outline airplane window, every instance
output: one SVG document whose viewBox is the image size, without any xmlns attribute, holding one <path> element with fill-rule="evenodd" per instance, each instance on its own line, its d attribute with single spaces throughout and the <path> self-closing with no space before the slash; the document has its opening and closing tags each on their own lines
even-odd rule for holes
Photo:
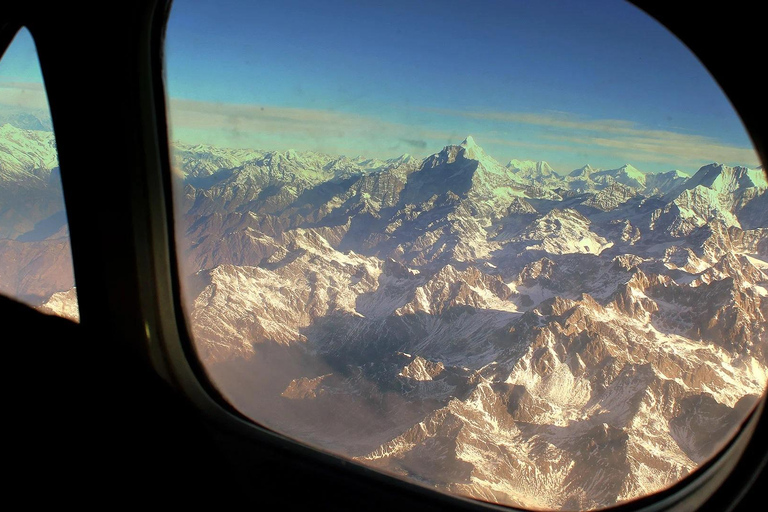
<svg viewBox="0 0 768 512">
<path fill-rule="evenodd" d="M 77 321 L 79 317 L 67 221 L 58 163 L 55 138 L 52 127 L 48 105 L 33 40 L 27 29 L 21 29 L 0 62 L 0 292 L 41 310 Z"/>
<path fill-rule="evenodd" d="M 234 407 L 257 423 L 306 443 L 436 490 L 506 505 L 545 510 L 589 510 L 626 502 L 668 488 L 717 455 L 738 430 L 763 393 L 768 377 L 766 318 L 768 314 L 768 180 L 742 124 L 713 79 L 684 46 L 656 22 L 631 5 L 617 2 L 389 2 L 377 5 L 341 1 L 260 3 L 176 1 L 169 19 L 165 55 L 180 274 L 184 305 L 196 351 L 212 383 Z"/>
</svg>

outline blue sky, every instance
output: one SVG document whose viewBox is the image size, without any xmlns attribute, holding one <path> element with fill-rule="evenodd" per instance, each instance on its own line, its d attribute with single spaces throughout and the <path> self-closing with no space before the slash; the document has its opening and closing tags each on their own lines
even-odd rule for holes
<svg viewBox="0 0 768 512">
<path fill-rule="evenodd" d="M 470 135 L 502 164 L 512 158 L 546 160 L 563 173 L 586 163 L 609 169 L 628 162 L 643 170 L 656 171 L 679 168 L 690 172 L 711 161 L 754 166 L 759 163 L 741 123 L 714 81 L 685 47 L 664 28 L 631 5 L 615 1 L 554 2 L 550 1 L 424 2 L 388 0 L 375 2 L 313 1 L 254 2 L 175 0 L 168 27 L 166 71 L 174 138 L 190 142 L 265 149 L 296 149 L 390 158 L 406 152 L 422 157 Z M 6 58 L 0 67 L 0 84 L 32 82 L 34 71 Z"/>
</svg>

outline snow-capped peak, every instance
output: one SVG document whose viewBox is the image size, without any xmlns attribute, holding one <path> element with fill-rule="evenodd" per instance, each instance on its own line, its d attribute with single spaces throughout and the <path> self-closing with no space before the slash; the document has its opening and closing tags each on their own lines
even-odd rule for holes
<svg viewBox="0 0 768 512">
<path fill-rule="evenodd" d="M 464 157 L 468 159 L 476 160 L 480 161 L 487 158 L 485 153 L 483 149 L 478 145 L 476 143 L 471 135 L 468 135 L 460 145 L 460 147 L 464 149 Z"/>
<path fill-rule="evenodd" d="M 398 157 L 386 160 L 387 164 L 391 166 L 398 166 L 404 164 L 409 163 L 414 161 L 414 157 L 407 153 L 405 153 Z"/>
<path fill-rule="evenodd" d="M 514 169 L 519 170 L 535 166 L 536 162 L 531 160 L 525 160 L 511 159 L 507 165 L 507 167 Z"/>
<path fill-rule="evenodd" d="M 58 161 L 55 140 L 53 132 L 21 129 L 8 123 L 0 126 L 0 179 L 9 179 L 13 181 L 17 179 L 25 179 L 36 170 L 48 172 L 58 165 Z"/>
<path fill-rule="evenodd" d="M 592 165 L 587 164 L 582 167 L 578 169 L 573 170 L 568 176 L 575 177 L 588 176 L 597 170 L 591 166 Z"/>
<path fill-rule="evenodd" d="M 607 170 L 598 172 L 598 175 L 603 176 L 610 176 L 618 182 L 631 187 L 644 187 L 646 183 L 646 174 L 630 164 L 627 163 L 616 169 Z"/>
<path fill-rule="evenodd" d="M 768 188 L 768 182 L 765 175 L 762 171 L 739 166 L 733 167 L 718 163 L 713 163 L 700 168 L 698 172 L 683 186 L 687 189 L 702 185 L 722 193 L 731 193 L 738 189 L 754 187 L 761 188 Z"/>
<path fill-rule="evenodd" d="M 626 163 L 620 167 L 619 166 L 619 170 L 621 170 L 627 173 L 628 174 L 643 174 L 643 173 L 629 163 Z"/>
<path fill-rule="evenodd" d="M 554 170 L 546 161 L 521 160 L 513 159 L 505 166 L 515 173 L 523 177 L 532 179 L 545 178 L 553 176 L 556 174 Z"/>
</svg>

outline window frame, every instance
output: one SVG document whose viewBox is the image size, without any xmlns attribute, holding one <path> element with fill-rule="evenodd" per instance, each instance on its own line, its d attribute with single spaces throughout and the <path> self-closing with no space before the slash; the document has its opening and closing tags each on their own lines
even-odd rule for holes
<svg viewBox="0 0 768 512">
<path fill-rule="evenodd" d="M 344 508 L 355 508 L 361 495 L 348 491 L 352 484 L 374 499 L 369 508 L 384 510 L 395 506 L 425 510 L 511 510 L 515 509 L 443 493 L 380 472 L 264 428 L 232 408 L 210 382 L 195 355 L 181 300 L 174 239 L 173 206 L 164 83 L 163 45 L 170 0 L 139 0 L 113 3 L 96 2 L 75 6 L 37 4 L 33 1 L 17 6 L 0 8 L 0 51 L 4 51 L 20 27 L 27 26 L 36 42 L 57 141 L 83 327 L 118 345 L 120 352 L 140 370 L 159 374 L 203 415 L 236 465 L 249 470 L 266 461 L 285 459 L 287 467 L 308 467 L 309 474 L 323 475 L 333 487 L 327 492 Z M 719 455 L 667 490 L 610 508 L 617 511 L 726 510 L 749 490 L 768 459 L 768 418 L 765 394 L 738 434 Z M 700 57 L 714 74 L 744 121 L 761 158 L 765 162 L 765 131 L 758 125 L 760 110 L 747 103 L 759 98 L 723 75 L 730 67 L 709 55 Z M 95 115 L 108 106 L 120 124 L 113 134 L 94 129 L 87 148 L 82 139 L 82 130 L 93 127 L 83 117 Z M 113 137 L 127 144 L 123 160 L 110 162 L 109 145 Z M 89 192 L 94 175 L 110 193 L 94 198 Z M 666 26 L 674 27 L 674 15 L 657 5 L 646 12 L 666 15 Z M 85 20 L 98 13 L 103 23 L 97 27 Z M 73 75 L 86 81 L 82 88 L 71 83 Z M 710 50 L 688 43 L 699 55 Z M 101 161 L 109 162 L 109 175 L 104 175 Z"/>
</svg>

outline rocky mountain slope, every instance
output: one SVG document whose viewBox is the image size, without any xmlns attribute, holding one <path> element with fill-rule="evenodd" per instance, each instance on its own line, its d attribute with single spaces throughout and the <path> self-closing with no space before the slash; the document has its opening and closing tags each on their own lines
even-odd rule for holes
<svg viewBox="0 0 768 512">
<path fill-rule="evenodd" d="M 768 377 L 768 222 L 765 173 L 757 170 L 711 163 L 690 176 L 676 170 L 648 175 L 629 165 L 603 171 L 586 166 L 563 176 L 544 162 L 514 161 L 502 166 L 470 137 L 421 160 L 410 156 L 381 160 L 288 151 L 239 150 L 174 144 L 178 241 L 185 299 L 197 350 L 215 384 L 236 407 L 263 425 L 428 486 L 495 502 L 537 508 L 571 510 L 605 507 L 662 489 L 695 470 L 729 440 L 763 391 Z M 72 285 L 62 282 L 52 288 L 44 308 L 72 315 Z M 3 189 L 21 186 L 7 176 L 46 174 L 0 162 Z M 6 231 L 5 244 L 32 248 L 27 228 Z M 40 147 L 32 133 L 29 148 Z"/>
<path fill-rule="evenodd" d="M 51 131 L 22 129 L 7 123 L 0 126 L 0 292 L 38 306 L 54 292 L 67 290 L 73 287 L 74 281 L 68 237 L 68 232 L 54 136 Z"/>
<path fill-rule="evenodd" d="M 331 157 L 288 152 L 207 173 L 218 184 L 198 183 L 187 174 L 180 211 L 186 270 L 195 275 L 187 288 L 197 346 L 215 381 L 236 406 L 264 424 L 430 486 L 497 502 L 540 508 L 577 509 L 601 507 L 659 490 L 694 470 L 728 440 L 762 392 L 766 382 L 766 317 L 768 313 L 768 218 L 762 209 L 768 184 L 761 171 L 712 163 L 691 176 L 678 171 L 648 175 L 629 165 L 607 171 L 586 167 L 561 176 L 544 162 L 495 162 L 470 138 L 420 161 L 407 157 L 386 161 L 349 160 L 339 174 Z M 277 172 L 300 159 L 309 172 L 289 171 L 284 181 Z"/>
</svg>

